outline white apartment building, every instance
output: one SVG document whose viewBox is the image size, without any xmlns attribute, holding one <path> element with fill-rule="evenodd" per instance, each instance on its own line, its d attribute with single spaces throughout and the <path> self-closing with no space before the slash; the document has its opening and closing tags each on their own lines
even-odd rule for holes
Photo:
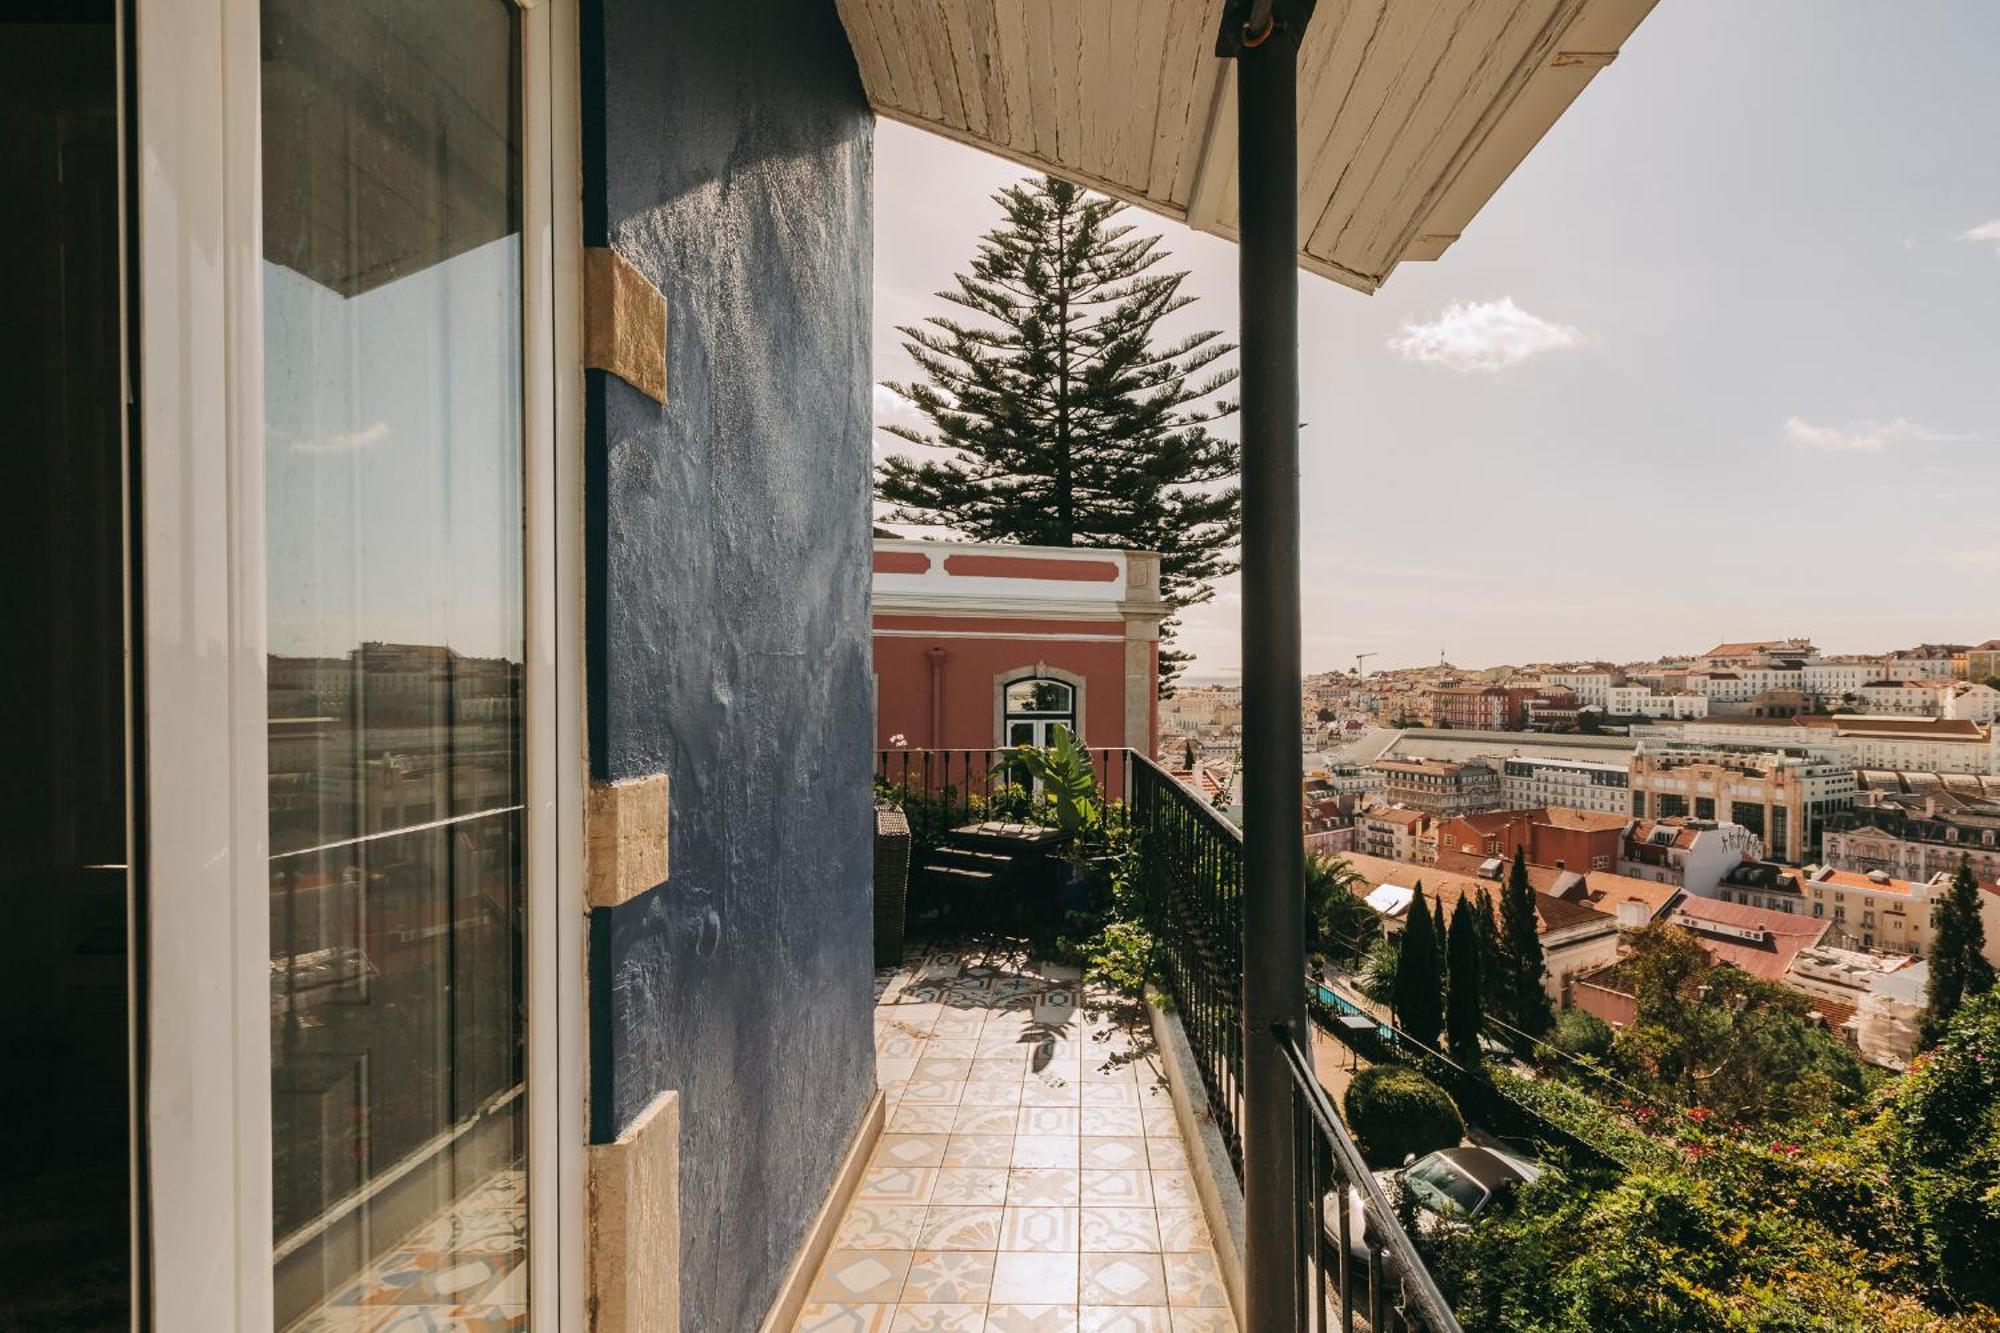
<svg viewBox="0 0 2000 1333">
<path fill-rule="evenodd" d="M 1765 694 L 1776 691 L 1801 691 L 1805 689 L 1803 667 L 1789 666 L 1739 666 L 1688 672 L 1685 681 L 1685 690 L 1705 697 L 1712 706 L 1710 711 L 1720 713 L 1739 712 Z"/>
<path fill-rule="evenodd" d="M 1501 770 L 1501 801 L 1504 808 L 1513 809 L 1559 806 L 1607 814 L 1628 815 L 1631 808 L 1626 764 L 1515 755 L 1495 761 Z"/>
<path fill-rule="evenodd" d="M 1362 854 L 1415 864 L 1419 863 L 1427 834 L 1434 860 L 1435 837 L 1434 822 L 1429 813 L 1400 806 L 1374 806 L 1363 810 L 1356 818 L 1356 846 Z"/>
<path fill-rule="evenodd" d="M 1180 685 L 1171 697 L 1159 701 L 1158 708 L 1161 725 L 1189 728 L 1241 726 L 1242 718 L 1241 687 L 1227 686 L 1198 686 Z"/>
<path fill-rule="evenodd" d="M 1685 689 L 1706 699 L 1713 705 L 1747 704 L 1761 691 L 1749 678 L 1746 671 L 1733 668 L 1719 668 L 1712 670 L 1688 672 L 1685 677 Z"/>
<path fill-rule="evenodd" d="M 1826 701 L 1836 701 L 1846 696 L 1857 695 L 1863 686 L 1888 677 L 1891 673 L 1875 660 L 1839 659 L 1823 659 L 1804 663 L 1801 669 L 1801 689 Z M 1898 663 L 1897 678 L 1916 678 L 1921 673 L 1906 670 Z M 1949 659 L 1945 659 L 1945 675 L 1949 673 Z"/>
<path fill-rule="evenodd" d="M 1883 871 L 1857 872 L 1824 867 L 1807 877 L 1804 887 L 1814 917 L 1831 922 L 1825 943 L 1842 947 L 1880 950 L 1927 957 L 1932 943 L 1937 906 L 1949 891 L 1951 876 L 1942 872 L 1926 880 L 1899 879 Z M 2000 965 L 2000 893 L 1982 889 L 1980 896 L 1986 959 Z"/>
<path fill-rule="evenodd" d="M 1541 673 L 1541 678 L 1548 683 L 1568 690 L 1576 696 L 1580 705 L 1609 709 L 1611 689 L 1621 681 L 1619 674 L 1609 670 L 1582 670 L 1578 671 L 1549 671 Z"/>
<path fill-rule="evenodd" d="M 1619 717 L 1639 716 L 1664 719 L 1684 719 L 1707 717 L 1709 710 L 1710 699 L 1695 692 L 1662 692 L 1643 685 L 1613 686 L 1608 692 L 1608 712 Z"/>
<path fill-rule="evenodd" d="M 1857 693 L 1868 713 L 1879 715 L 1938 716 L 1942 714 L 1943 694 L 1950 687 L 1942 682 L 1921 682 L 1902 680 L 1878 680 L 1863 685 Z"/>
<path fill-rule="evenodd" d="M 1886 655 L 1882 660 L 1881 676 L 1905 679 L 1951 679 L 1954 675 L 1954 654 L 1957 649 L 1948 645 L 1921 645 L 1915 648 L 1895 651 Z"/>
<path fill-rule="evenodd" d="M 1941 716 L 1951 719 L 1967 720 L 1989 726 L 2000 719 L 2000 691 L 1982 682 L 1951 682 L 1940 692 Z"/>
<path fill-rule="evenodd" d="M 1723 720 L 1689 720 L 1679 725 L 1679 739 L 1694 744 L 1803 749 L 1837 760 L 1850 768 L 1913 772 L 2000 774 L 2000 726 L 1985 725 L 1962 719 L 1842 714 L 1751 723 Z"/>
<path fill-rule="evenodd" d="M 1635 821 L 1622 838 L 1616 872 L 1633 878 L 1674 885 L 1704 898 L 1718 898 L 1723 880 L 1746 860 L 1757 861 L 1764 855 L 1761 840 L 1739 824 L 1672 818 Z"/>
</svg>

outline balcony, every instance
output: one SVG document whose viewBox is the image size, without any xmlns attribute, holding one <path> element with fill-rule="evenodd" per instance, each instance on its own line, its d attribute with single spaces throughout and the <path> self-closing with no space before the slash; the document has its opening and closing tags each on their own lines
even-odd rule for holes
<svg viewBox="0 0 2000 1333">
<path fill-rule="evenodd" d="M 1239 830 L 1145 755 L 1126 749 L 1091 749 L 1090 761 L 1124 843 L 1123 874 L 1158 948 L 1146 1004 L 1083 978 L 1079 968 L 1037 958 L 1060 933 L 1061 887 L 953 847 L 953 829 L 1020 827 L 1033 816 L 1033 798 L 996 750 L 884 751 L 878 755 L 877 792 L 906 809 L 915 841 L 913 877 L 930 864 L 945 887 L 926 901 L 918 884 L 912 910 L 927 915 L 933 943 L 909 945 L 904 964 L 884 971 L 876 1018 L 880 1074 L 891 1108 L 881 1145 L 815 1285 L 805 1328 L 890 1305 L 907 1317 L 944 1319 L 943 1304 L 982 1305 L 989 1329 L 1063 1327 L 1090 1311 L 1085 1327 L 1221 1329 L 1245 1326 L 1244 1180 L 1247 1043 L 1267 1041 L 1286 1069 L 1293 1158 L 1288 1265 L 1304 1328 L 1457 1330 L 1455 1319 L 1333 1105 L 1297 1033 L 1246 1033 L 1242 1017 L 1244 856 Z"/>
</svg>

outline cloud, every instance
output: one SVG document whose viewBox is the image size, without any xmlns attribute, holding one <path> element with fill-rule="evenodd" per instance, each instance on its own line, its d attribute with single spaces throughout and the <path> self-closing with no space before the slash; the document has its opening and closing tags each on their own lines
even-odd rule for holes
<svg viewBox="0 0 2000 1333">
<path fill-rule="evenodd" d="M 1894 447 L 1910 444 L 1961 441 L 1975 437 L 1939 431 L 1900 417 L 1889 421 L 1865 421 L 1842 427 L 1815 425 L 1795 416 L 1787 419 L 1784 426 L 1785 438 L 1797 448 L 1839 452 L 1879 452 Z"/>
<path fill-rule="evenodd" d="M 1440 365 L 1462 373 L 1493 373 L 1540 354 L 1578 346 L 1585 338 L 1581 330 L 1542 319 L 1519 308 L 1510 296 L 1487 302 L 1454 303 L 1434 322 L 1408 324 L 1386 344 L 1407 360 Z"/>
<path fill-rule="evenodd" d="M 392 431 L 385 421 L 378 420 L 358 430 L 339 433 L 316 440 L 298 441 L 289 446 L 289 452 L 305 455 L 325 455 L 359 451 L 382 443 L 389 439 Z"/>
<path fill-rule="evenodd" d="M 1996 254 L 2000 254 L 2000 218 L 1996 218 L 1969 229 L 1960 235 L 1960 240 L 1994 245 Z"/>
</svg>

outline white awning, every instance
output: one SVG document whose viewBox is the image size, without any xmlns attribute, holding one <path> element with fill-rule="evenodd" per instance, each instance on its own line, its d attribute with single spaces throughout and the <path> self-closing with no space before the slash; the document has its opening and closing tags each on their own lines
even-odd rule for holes
<svg viewBox="0 0 2000 1333">
<path fill-rule="evenodd" d="M 1393 918 L 1400 918 L 1406 914 L 1415 898 L 1415 889 L 1384 882 L 1366 895 L 1364 901 L 1379 914 Z"/>
<path fill-rule="evenodd" d="M 1307 29 L 1299 64 L 1301 266 L 1366 292 L 1376 289 L 1401 261 L 1437 259 L 1654 5 L 1654 0 L 1321 0 Z M 1233 240 L 1236 226 L 1235 64 L 1212 55 L 1224 0 L 837 0 L 869 98 L 879 114 L 961 140 Z"/>
</svg>

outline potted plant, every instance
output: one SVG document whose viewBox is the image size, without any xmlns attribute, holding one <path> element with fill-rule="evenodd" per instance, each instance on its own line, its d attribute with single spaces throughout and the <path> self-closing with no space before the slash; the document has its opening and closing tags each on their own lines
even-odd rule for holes
<svg viewBox="0 0 2000 1333">
<path fill-rule="evenodd" d="M 1063 910 L 1086 910 L 1108 885 L 1107 850 L 1103 843 L 1104 810 L 1098 796 L 1096 773 L 1090 756 L 1067 727 L 1056 726 L 1046 747 L 1019 744 L 1010 756 L 995 766 L 993 773 L 1024 781 L 1035 795 L 1035 807 L 1061 834 L 1057 854 L 1069 868 L 1061 903 Z"/>
</svg>

